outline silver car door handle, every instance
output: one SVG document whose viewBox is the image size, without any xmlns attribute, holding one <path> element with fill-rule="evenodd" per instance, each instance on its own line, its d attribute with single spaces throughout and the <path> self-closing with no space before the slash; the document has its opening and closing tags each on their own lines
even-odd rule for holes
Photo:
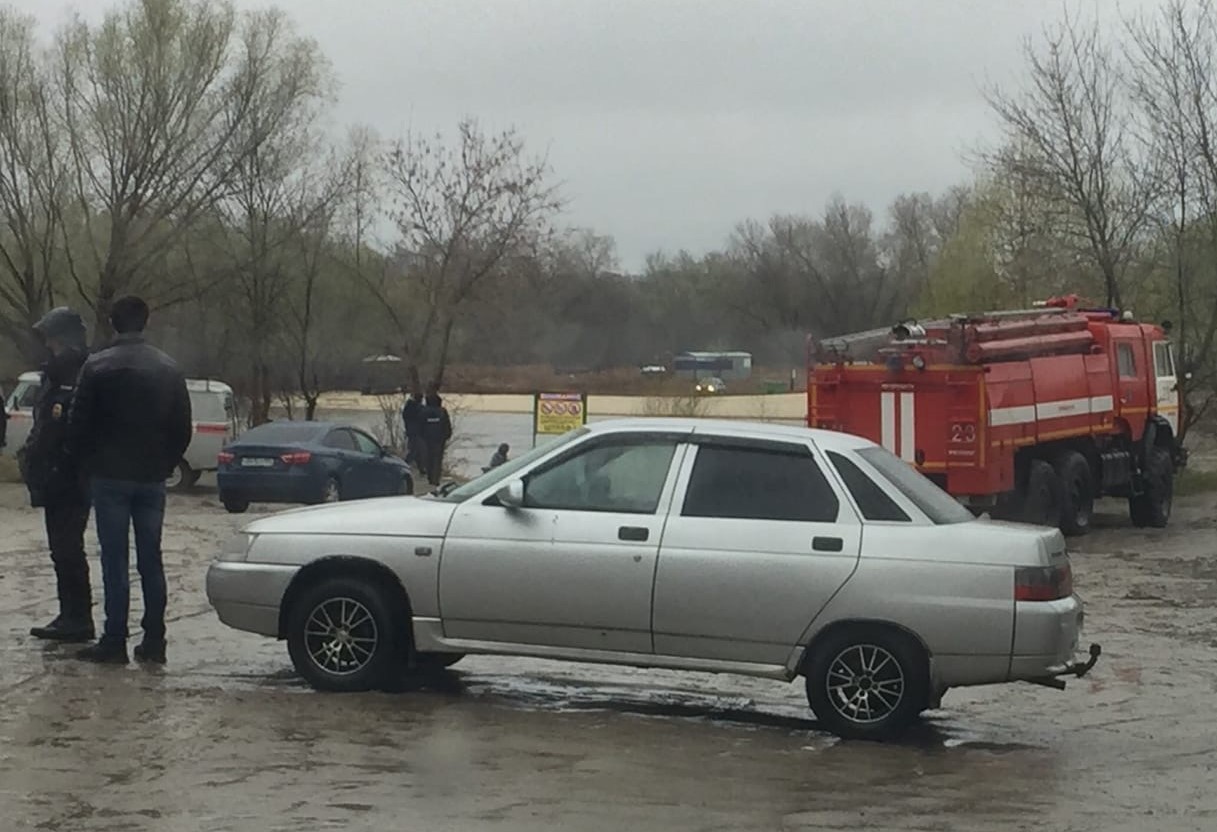
<svg viewBox="0 0 1217 832">
<path fill-rule="evenodd" d="M 618 529 L 618 538 L 623 541 L 640 542 L 646 542 L 649 538 L 649 529 L 643 527 L 623 526 Z"/>
<path fill-rule="evenodd" d="M 843 552 L 844 542 L 840 537 L 830 537 L 816 536 L 812 542 L 812 547 L 814 551 L 830 552 Z"/>
</svg>

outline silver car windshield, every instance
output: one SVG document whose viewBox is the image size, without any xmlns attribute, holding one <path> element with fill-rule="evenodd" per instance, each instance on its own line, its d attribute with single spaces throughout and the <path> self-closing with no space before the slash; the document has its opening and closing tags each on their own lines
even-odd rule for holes
<svg viewBox="0 0 1217 832">
<path fill-rule="evenodd" d="M 436 498 L 448 502 L 461 502 L 511 478 L 515 474 L 541 458 L 587 434 L 589 429 L 582 427 L 564 434 L 552 441 L 532 449 L 528 452 L 484 473 L 480 476 Z"/>
<path fill-rule="evenodd" d="M 910 465 L 880 446 L 858 450 L 857 455 L 870 464 L 892 485 L 923 512 L 934 523 L 940 525 L 954 524 L 972 521 L 976 518 L 969 510 Z"/>
</svg>

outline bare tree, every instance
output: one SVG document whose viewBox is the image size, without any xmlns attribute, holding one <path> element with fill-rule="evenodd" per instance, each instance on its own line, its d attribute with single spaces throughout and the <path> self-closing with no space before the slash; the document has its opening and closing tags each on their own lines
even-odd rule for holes
<svg viewBox="0 0 1217 832">
<path fill-rule="evenodd" d="M 1131 21 L 1130 78 L 1141 118 L 1142 138 L 1155 156 L 1164 184 L 1156 218 L 1168 240 L 1176 338 L 1183 354 L 1181 388 L 1192 402 L 1181 428 L 1181 434 L 1205 414 L 1217 397 L 1217 250 L 1217 12 L 1211 0 L 1170 0 L 1156 16 Z"/>
<path fill-rule="evenodd" d="M 318 342 L 318 331 L 324 315 L 322 288 L 326 265 L 330 258 L 329 226 L 333 217 L 324 214 L 316 216 L 312 228 L 306 228 L 299 238 L 299 268 L 296 285 L 290 293 L 289 307 L 291 315 L 287 331 L 288 348 L 293 357 L 295 390 L 304 401 L 306 420 L 314 420 L 320 398 L 325 389 L 323 370 L 325 355 Z"/>
<path fill-rule="evenodd" d="M 962 214 L 970 195 L 968 189 L 953 189 L 937 199 L 928 193 L 902 194 L 893 201 L 888 210 L 890 226 L 881 241 L 884 260 L 907 298 L 916 298 L 923 290 L 946 241 L 958 231 Z"/>
<path fill-rule="evenodd" d="M 63 30 L 55 46 L 56 101 L 54 125 L 64 132 L 71 159 L 73 201 L 86 227 L 82 240 L 63 234 L 69 269 L 80 295 L 95 309 L 98 337 L 109 335 L 109 306 L 121 292 L 140 292 L 157 306 L 181 301 L 188 293 L 173 269 L 182 239 L 232 187 L 239 166 L 289 114 L 294 102 L 286 90 L 300 81 L 295 69 L 314 57 L 312 43 L 290 36 L 279 13 L 269 12 L 238 16 L 224 0 L 133 0 L 94 26 L 79 18 Z"/>
<path fill-rule="evenodd" d="M 1004 155 L 994 161 L 998 166 L 1015 162 L 1022 166 L 1021 174 L 1039 190 L 1037 196 L 1059 207 L 1060 228 L 1087 257 L 1101 276 L 1109 305 L 1121 306 L 1124 278 L 1143 244 L 1157 183 L 1137 162 L 1131 140 L 1130 117 L 1119 67 L 1110 47 L 1103 39 L 1096 23 L 1083 24 L 1069 17 L 1061 26 L 1045 32 L 1042 46 L 1030 40 L 1024 46 L 1028 72 L 1026 87 L 1018 91 L 990 90 L 987 99 L 1006 130 L 1008 143 L 1021 149 L 1014 158 Z"/>
<path fill-rule="evenodd" d="M 790 216 L 774 216 L 767 225 L 749 219 L 737 227 L 730 245 L 734 271 L 741 280 L 732 281 L 735 285 L 723 295 L 725 301 L 737 313 L 749 319 L 761 329 L 805 329 L 808 325 L 805 294 L 809 281 L 821 292 L 822 302 L 829 307 L 838 308 L 835 294 L 822 273 L 815 267 L 800 269 L 790 250 L 796 240 L 805 237 L 812 224 L 806 218 Z"/>
<path fill-rule="evenodd" d="M 294 372 L 296 391 L 304 401 L 306 419 L 313 420 L 320 398 L 332 374 L 334 344 L 324 342 L 325 334 L 343 326 L 339 311 L 354 285 L 349 270 L 341 267 L 344 258 L 335 251 L 340 242 L 338 231 L 344 206 L 354 206 L 360 184 L 359 178 L 366 155 L 361 137 L 357 134 L 352 140 L 352 149 L 343 156 L 331 152 L 327 158 L 327 174 L 319 178 L 318 187 L 307 200 L 312 209 L 305 212 L 307 219 L 296 236 L 297 247 L 296 266 L 286 294 L 286 306 L 289 312 L 285 325 L 287 344 Z"/>
<path fill-rule="evenodd" d="M 0 333 L 28 357 L 32 357 L 31 325 L 56 302 L 55 271 L 57 267 L 59 209 L 65 193 L 60 138 L 48 122 L 48 78 L 38 60 L 33 20 L 6 9 L 0 9 L 0 224 Z"/>
<path fill-rule="evenodd" d="M 442 383 L 455 326 L 466 304 L 501 274 L 500 267 L 517 251 L 535 246 L 536 238 L 547 233 L 551 217 L 562 207 L 554 187 L 549 184 L 547 161 L 526 156 L 523 139 L 513 130 L 487 135 L 473 120 L 460 123 L 456 143 L 450 146 L 439 136 L 429 139 L 413 135 L 393 145 L 384 156 L 385 185 L 392 204 L 391 215 L 396 231 L 391 269 L 376 279 L 365 279 L 392 322 L 402 346 L 410 383 L 417 388 L 425 378 Z"/>
<path fill-rule="evenodd" d="M 739 280 L 729 302 L 763 329 L 834 334 L 890 322 L 904 311 L 909 298 L 897 273 L 883 264 L 872 214 L 864 206 L 848 203 L 839 197 L 831 199 L 820 219 L 786 215 L 773 216 L 766 227 L 754 222 L 743 223 L 736 231 L 731 248 Z"/>
<path fill-rule="evenodd" d="M 212 210 L 223 256 L 218 265 L 233 291 L 232 315 L 240 324 L 248 352 L 252 425 L 268 421 L 270 408 L 286 373 L 279 371 L 277 356 L 283 352 L 289 288 L 299 277 L 300 238 L 324 224 L 340 183 L 324 171 L 330 169 L 315 123 L 331 85 L 327 66 L 310 42 L 299 40 L 284 14 L 273 11 L 250 16 L 240 36 L 243 53 L 257 55 L 266 78 L 248 101 L 233 101 L 225 114 L 232 139 L 219 161 L 229 179 Z"/>
</svg>

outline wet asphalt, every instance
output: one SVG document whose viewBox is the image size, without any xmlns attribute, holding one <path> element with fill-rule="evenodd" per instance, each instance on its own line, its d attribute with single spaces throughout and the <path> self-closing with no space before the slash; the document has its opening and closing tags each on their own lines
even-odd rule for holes
<svg viewBox="0 0 1217 832">
<path fill-rule="evenodd" d="M 1217 720 L 1214 716 L 1217 579 L 1215 497 L 1182 500 L 1171 529 L 1161 533 L 1131 530 L 1116 505 L 1106 506 L 1102 527 L 1074 547 L 1076 586 L 1087 602 L 1087 638 L 1102 642 L 1105 656 L 1090 676 L 1060 692 L 1023 684 L 956 691 L 899 745 L 840 742 L 818 729 L 798 683 L 500 658 L 469 658 L 415 690 L 397 694 L 329 695 L 309 691 L 293 674 L 283 644 L 223 628 L 205 602 L 203 580 L 207 562 L 240 521 L 223 513 L 209 491 L 171 499 L 165 547 L 171 599 L 169 662 L 163 669 L 82 666 L 67 648 L 39 643 L 25 633 L 54 613 L 53 586 L 37 513 L 24 507 L 20 489 L 0 487 L 0 829 L 99 830 L 626 830 L 1211 830 L 1217 828 Z"/>
</svg>

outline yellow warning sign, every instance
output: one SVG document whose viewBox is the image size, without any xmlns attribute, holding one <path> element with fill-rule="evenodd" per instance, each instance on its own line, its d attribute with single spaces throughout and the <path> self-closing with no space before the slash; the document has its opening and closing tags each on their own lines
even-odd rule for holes
<svg viewBox="0 0 1217 832">
<path fill-rule="evenodd" d="M 548 435 L 563 434 L 583 426 L 587 420 L 586 396 L 578 393 L 537 393 L 534 402 L 534 433 L 538 435 Z"/>
</svg>

